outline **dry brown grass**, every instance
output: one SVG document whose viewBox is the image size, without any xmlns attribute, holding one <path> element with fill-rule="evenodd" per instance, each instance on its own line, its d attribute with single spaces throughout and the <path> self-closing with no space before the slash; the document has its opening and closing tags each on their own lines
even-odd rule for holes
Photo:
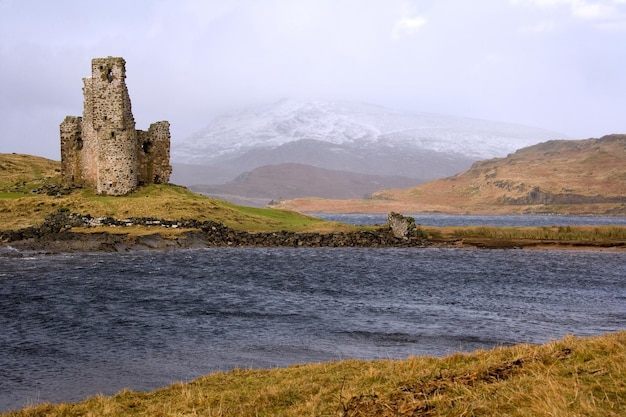
<svg viewBox="0 0 626 417">
<path fill-rule="evenodd" d="M 97 396 L 77 404 L 41 405 L 10 413 L 3 416 L 310 416 L 531 416 L 559 417 L 582 416 L 614 417 L 626 415 L 626 331 L 592 338 L 568 338 L 543 345 L 522 345 L 464 354 L 456 354 L 442 358 L 416 357 L 403 360 L 360 361 L 356 360 L 295 366 L 271 370 L 237 370 L 209 375 L 188 383 L 178 383 L 155 392 L 141 393 L 127 390 L 111 397 Z"/>
<path fill-rule="evenodd" d="M 450 244 L 457 246 L 492 248 L 513 248 L 591 249 L 611 250 L 622 251 L 626 250 L 626 226 L 558 226 L 524 227 L 467 226 L 463 227 L 450 226 L 448 227 L 423 227 L 422 231 L 434 242 Z"/>
<path fill-rule="evenodd" d="M 586 196 L 626 197 L 626 136 L 622 135 L 600 140 L 564 141 L 552 141 L 522 149 L 507 157 L 478 162 L 466 171 L 455 176 L 434 181 L 411 188 L 394 190 L 384 190 L 374 193 L 370 199 L 351 200 L 297 199 L 280 202 L 280 207 L 301 212 L 339 212 L 386 213 L 392 211 L 407 213 L 428 212 L 491 214 L 522 214 L 545 213 L 576 214 L 611 214 L 626 215 L 626 203 L 597 203 L 546 205 L 542 204 L 523 205 L 503 204 L 502 199 L 524 198 L 536 186 L 543 192 L 559 195 L 572 194 Z"/>
<path fill-rule="evenodd" d="M 457 227 L 449 226 L 451 227 L 433 228 L 424 228 L 434 234 L 450 238 L 459 237 L 505 239 L 516 239 L 570 241 L 582 241 L 615 242 L 626 241 L 626 227 L 622 226 L 551 226 L 529 227 L 508 227 L 474 226 Z"/>
<path fill-rule="evenodd" d="M 4 191 L 8 191 L 7 188 L 19 184 L 37 179 L 41 182 L 59 175 L 61 166 L 60 162 L 34 156 L 21 154 L 0 154 L 0 192 Z"/>
</svg>

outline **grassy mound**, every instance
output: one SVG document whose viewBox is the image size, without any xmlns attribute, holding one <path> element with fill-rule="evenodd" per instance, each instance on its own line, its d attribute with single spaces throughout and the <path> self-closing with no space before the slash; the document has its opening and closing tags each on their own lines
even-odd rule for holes
<svg viewBox="0 0 626 417">
<path fill-rule="evenodd" d="M 271 209 L 263 209 L 239 206 L 193 193 L 183 187 L 172 185 L 148 185 L 127 196 L 117 197 L 95 195 L 91 189 L 67 189 L 61 184 L 60 171 L 60 163 L 42 158 L 16 154 L 0 154 L 0 230 L 17 229 L 41 224 L 46 216 L 60 208 L 95 217 L 109 216 L 117 218 L 140 217 L 155 217 L 167 219 L 196 219 L 200 221 L 212 220 L 233 228 L 252 232 L 284 230 L 293 231 L 324 231 L 336 226 L 324 221 L 290 211 Z"/>
<path fill-rule="evenodd" d="M 9 413 L 4 416 L 277 416 L 555 416 L 626 416 L 626 331 L 592 338 L 568 338 L 543 345 L 522 345 L 464 354 L 456 354 L 443 358 L 415 357 L 399 361 L 388 360 L 370 361 L 351 360 L 333 363 L 303 365 L 271 370 L 237 370 L 209 375 L 188 383 L 178 383 L 158 391 L 142 393 L 127 390 L 111 397 L 97 396 L 77 404 L 40 405 Z"/>
</svg>

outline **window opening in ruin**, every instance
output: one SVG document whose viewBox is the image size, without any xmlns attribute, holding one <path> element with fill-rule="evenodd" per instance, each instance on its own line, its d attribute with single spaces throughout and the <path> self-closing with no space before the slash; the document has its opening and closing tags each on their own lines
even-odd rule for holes
<svg viewBox="0 0 626 417">
<path fill-rule="evenodd" d="M 112 73 L 112 69 L 108 69 L 107 76 L 107 80 L 110 84 L 111 83 L 113 78 Z"/>
<path fill-rule="evenodd" d="M 109 118 L 105 115 L 103 119 L 104 119 L 105 121 Z"/>
<path fill-rule="evenodd" d="M 81 137 L 77 137 L 75 143 L 75 149 L 78 150 L 82 150 L 83 146 L 83 141 Z"/>
<path fill-rule="evenodd" d="M 145 154 L 149 154 L 151 150 L 153 143 L 149 141 L 144 141 L 142 145 L 142 149 Z"/>
<path fill-rule="evenodd" d="M 156 184 L 160 184 L 160 179 L 159 175 L 156 175 L 155 174 L 153 183 Z"/>
<path fill-rule="evenodd" d="M 111 138 L 115 138 L 115 132 L 113 131 L 111 131 Z"/>
</svg>

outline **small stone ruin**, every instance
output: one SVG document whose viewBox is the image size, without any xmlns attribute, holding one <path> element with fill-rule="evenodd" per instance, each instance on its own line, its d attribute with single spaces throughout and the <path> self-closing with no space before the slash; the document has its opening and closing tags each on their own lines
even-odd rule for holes
<svg viewBox="0 0 626 417">
<path fill-rule="evenodd" d="M 393 234 L 396 238 L 408 239 L 413 233 L 416 229 L 415 219 L 411 217 L 401 215 L 400 213 L 391 212 L 388 216 L 387 222 Z"/>
</svg>

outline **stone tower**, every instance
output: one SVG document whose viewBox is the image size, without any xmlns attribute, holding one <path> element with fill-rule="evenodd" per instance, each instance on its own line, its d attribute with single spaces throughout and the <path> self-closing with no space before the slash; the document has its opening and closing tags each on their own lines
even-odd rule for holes
<svg viewBox="0 0 626 417">
<path fill-rule="evenodd" d="M 83 79 L 84 106 L 83 117 L 68 116 L 60 125 L 61 145 L 62 173 L 65 183 L 82 184 L 94 187 L 97 193 L 111 195 L 125 195 L 134 190 L 138 185 L 152 183 L 168 183 L 172 168 L 169 163 L 170 143 L 169 123 L 165 121 L 153 123 L 147 131 L 136 130 L 126 83 L 125 59 L 116 57 L 92 59 L 92 77 Z"/>
</svg>

